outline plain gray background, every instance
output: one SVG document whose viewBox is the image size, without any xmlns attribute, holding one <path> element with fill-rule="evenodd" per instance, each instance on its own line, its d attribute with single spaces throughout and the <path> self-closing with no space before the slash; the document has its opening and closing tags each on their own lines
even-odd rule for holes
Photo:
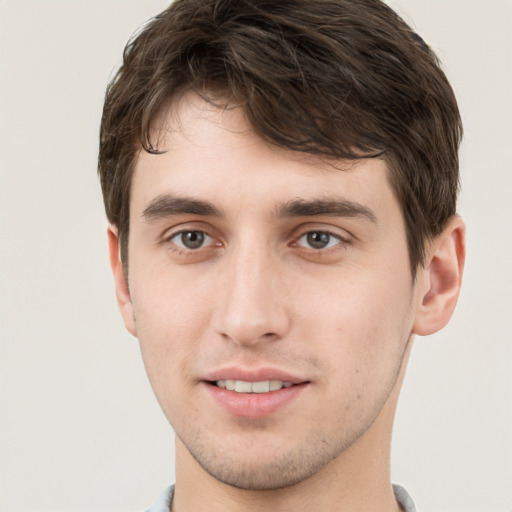
<svg viewBox="0 0 512 512">
<path fill-rule="evenodd" d="M 119 62 L 125 42 L 134 30 L 168 4 L 161 0 L 0 0 L 0 423 L 0 512 L 143 511 L 173 478 L 173 435 L 156 403 L 145 376 L 136 340 L 125 332 L 117 310 L 107 257 L 104 214 L 96 174 L 97 135 L 105 85 Z M 512 345 L 510 322 L 512 314 L 512 175 L 510 151 L 512 144 L 512 1 L 503 0 L 401 0 L 391 2 L 437 51 L 459 99 L 466 131 L 462 152 L 462 195 L 459 208 L 468 225 L 468 256 L 465 280 L 459 306 L 450 326 L 437 335 L 416 340 L 399 407 L 393 445 L 393 480 L 408 487 L 421 510 L 456 512 L 512 511 Z"/>
</svg>

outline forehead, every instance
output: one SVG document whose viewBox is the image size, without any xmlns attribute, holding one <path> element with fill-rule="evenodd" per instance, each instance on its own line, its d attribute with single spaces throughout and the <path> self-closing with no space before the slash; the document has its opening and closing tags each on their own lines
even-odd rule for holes
<svg viewBox="0 0 512 512">
<path fill-rule="evenodd" d="M 388 181 L 386 163 L 379 159 L 363 159 L 356 161 L 339 160 L 290 150 L 268 143 L 256 134 L 240 107 L 227 105 L 223 108 L 216 107 L 193 93 L 187 93 L 161 113 L 154 125 L 153 135 L 161 154 L 154 155 L 141 150 L 135 166 L 131 194 L 131 211 L 140 213 L 150 201 L 162 193 L 204 198 L 214 202 L 229 202 L 239 210 L 257 205 L 261 208 L 292 199 L 327 198 L 335 197 L 371 204 L 373 208 L 399 207 Z"/>
</svg>

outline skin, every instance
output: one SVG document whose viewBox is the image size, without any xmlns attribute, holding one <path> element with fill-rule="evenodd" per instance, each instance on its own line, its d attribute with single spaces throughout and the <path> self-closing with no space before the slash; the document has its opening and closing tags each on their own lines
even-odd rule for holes
<svg viewBox="0 0 512 512">
<path fill-rule="evenodd" d="M 239 108 L 220 110 L 189 93 L 161 117 L 158 137 L 165 154 L 153 155 L 140 151 L 134 173 L 131 192 L 128 283 L 123 274 L 115 226 L 109 230 L 110 251 L 119 305 L 127 328 L 139 341 L 148 376 L 161 406 L 176 433 L 176 491 L 173 510 L 191 510 L 399 510 L 391 489 L 389 473 L 389 446 L 395 408 L 413 334 L 426 335 L 443 327 L 451 316 L 459 293 L 464 255 L 464 226 L 459 218 L 450 219 L 443 234 L 429 244 L 427 260 L 412 283 L 402 212 L 388 181 L 385 161 L 374 159 L 334 162 L 268 145 L 254 133 Z M 264 367 L 289 374 L 304 383 L 299 395 L 272 414 L 262 417 L 234 416 L 213 400 L 205 379 L 218 369 L 233 368 L 251 371 Z M 315 215 L 295 207 L 298 200 L 320 206 Z M 202 210 L 191 211 L 190 200 L 201 201 Z M 199 245 L 191 249 L 183 232 Z M 344 204 L 333 213 L 332 204 Z"/>
</svg>

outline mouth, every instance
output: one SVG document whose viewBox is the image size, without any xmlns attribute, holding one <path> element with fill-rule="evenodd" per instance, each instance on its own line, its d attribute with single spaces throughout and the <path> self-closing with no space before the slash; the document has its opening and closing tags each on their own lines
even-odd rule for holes
<svg viewBox="0 0 512 512">
<path fill-rule="evenodd" d="M 251 372 L 233 371 L 219 372 L 225 375 L 212 375 L 204 382 L 210 395 L 219 406 L 233 416 L 251 418 L 260 418 L 267 417 L 276 413 L 282 409 L 289 406 L 299 398 L 310 387 L 311 381 L 306 381 L 281 372 L 269 371 L 254 372 L 250 375 L 243 375 Z"/>
<path fill-rule="evenodd" d="M 241 380 L 223 379 L 211 382 L 212 385 L 238 393 L 249 394 L 262 394 L 280 390 L 284 388 L 289 388 L 295 385 L 292 382 L 276 380 L 267 380 L 254 382 Z"/>
</svg>

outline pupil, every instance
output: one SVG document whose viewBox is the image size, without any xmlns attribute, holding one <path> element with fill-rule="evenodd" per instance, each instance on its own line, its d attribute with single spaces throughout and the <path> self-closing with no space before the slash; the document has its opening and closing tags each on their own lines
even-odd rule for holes
<svg viewBox="0 0 512 512">
<path fill-rule="evenodd" d="M 185 247 L 192 249 L 199 248 L 203 244 L 204 240 L 204 233 L 197 231 L 192 231 L 190 232 L 186 232 L 182 234 L 182 241 Z"/>
<path fill-rule="evenodd" d="M 314 248 L 319 249 L 326 247 L 329 243 L 330 235 L 320 232 L 312 232 L 307 235 L 307 239 L 310 246 Z"/>
</svg>

